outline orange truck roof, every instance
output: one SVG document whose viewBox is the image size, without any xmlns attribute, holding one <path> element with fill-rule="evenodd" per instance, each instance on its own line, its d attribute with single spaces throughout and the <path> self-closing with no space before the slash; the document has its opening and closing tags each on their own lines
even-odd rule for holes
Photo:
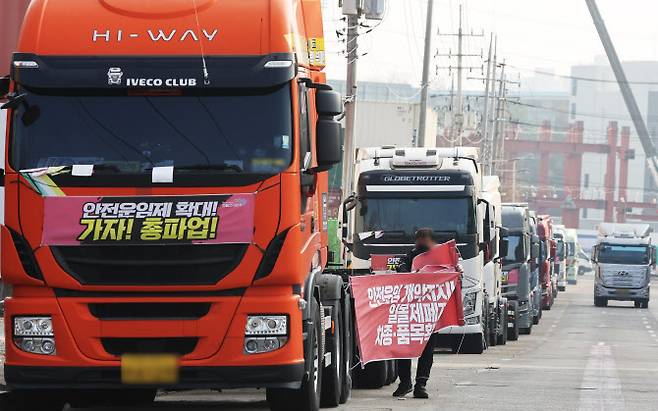
<svg viewBox="0 0 658 411">
<path fill-rule="evenodd" d="M 216 56 L 265 55 L 273 53 L 294 53 L 299 64 L 320 71 L 325 65 L 324 42 L 320 0 L 69 0 L 33 0 L 27 12 L 19 41 L 18 52 L 41 55 L 76 56 L 100 55 L 105 56 L 182 56 L 199 55 Z"/>
</svg>

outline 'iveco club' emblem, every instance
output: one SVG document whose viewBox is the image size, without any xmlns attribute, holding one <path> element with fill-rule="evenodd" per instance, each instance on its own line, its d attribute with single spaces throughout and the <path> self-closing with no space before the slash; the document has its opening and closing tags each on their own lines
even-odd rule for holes
<svg viewBox="0 0 658 411">
<path fill-rule="evenodd" d="M 122 82 L 123 72 L 121 68 L 113 67 L 108 70 L 108 84 L 111 85 L 121 85 Z"/>
<path fill-rule="evenodd" d="M 626 277 L 630 275 L 629 272 L 625 271 L 620 271 L 616 274 L 621 277 Z"/>
</svg>

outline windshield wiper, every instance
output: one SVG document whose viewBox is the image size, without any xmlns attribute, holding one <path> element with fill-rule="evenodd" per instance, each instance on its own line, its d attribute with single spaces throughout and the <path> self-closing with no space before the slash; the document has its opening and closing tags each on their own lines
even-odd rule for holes
<svg viewBox="0 0 658 411">
<path fill-rule="evenodd" d="M 240 173 L 244 171 L 241 167 L 235 164 L 227 164 L 201 164 L 181 166 L 175 166 L 174 169 L 176 171 L 194 171 L 198 170 L 203 171 L 209 170 L 214 171 L 234 171 Z"/>
</svg>

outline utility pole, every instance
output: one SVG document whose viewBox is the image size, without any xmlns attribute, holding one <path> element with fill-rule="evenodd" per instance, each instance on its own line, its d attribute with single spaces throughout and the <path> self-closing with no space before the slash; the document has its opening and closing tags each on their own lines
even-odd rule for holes
<svg viewBox="0 0 658 411">
<path fill-rule="evenodd" d="M 458 128 L 458 146 L 462 146 L 462 133 L 464 120 L 463 101 L 463 87 L 462 64 L 463 58 L 462 54 L 463 50 L 463 42 L 462 19 L 462 6 L 460 3 L 459 10 L 459 17 L 458 40 L 457 69 L 458 73 L 457 88 L 457 116 L 456 116 Z"/>
<path fill-rule="evenodd" d="M 458 47 L 456 56 L 457 60 L 457 66 L 437 67 L 437 69 L 447 69 L 451 71 L 456 68 L 457 74 L 457 102 L 456 107 L 453 107 L 452 120 L 453 126 L 450 128 L 453 130 L 452 141 L 456 141 L 458 145 L 462 145 L 462 139 L 464 120 L 463 87 L 463 71 L 466 69 L 470 70 L 477 69 L 482 69 L 482 67 L 467 67 L 463 65 L 463 57 L 478 57 L 482 58 L 482 52 L 479 54 L 470 54 L 464 53 L 463 46 L 463 39 L 466 37 L 483 37 L 485 33 L 476 34 L 472 33 L 464 33 L 462 13 L 462 7 L 460 4 L 459 11 L 459 27 L 457 33 L 439 33 L 439 36 L 448 36 L 457 37 Z M 452 51 L 447 54 L 441 54 L 437 53 L 437 56 L 449 57 L 453 57 Z"/>
<path fill-rule="evenodd" d="M 346 86 L 345 119 L 344 148 L 343 175 L 343 200 L 353 193 L 353 167 L 355 159 L 354 137 L 355 131 L 356 110 L 357 98 L 357 71 L 358 49 L 358 31 L 360 14 L 351 14 L 347 16 L 347 28 L 346 45 L 347 67 Z"/>
<path fill-rule="evenodd" d="M 612 69 L 614 73 L 619 87 L 641 143 L 647 159 L 647 164 L 655 182 L 658 186 L 658 153 L 654 145 L 631 88 L 626 77 L 624 70 L 608 32 L 605 24 L 597 6 L 595 0 L 585 0 L 591 15 L 593 21 L 609 60 Z"/>
<path fill-rule="evenodd" d="M 492 146 L 491 155 L 489 159 L 490 165 L 489 167 L 491 174 L 496 174 L 496 169 L 498 168 L 499 158 L 499 139 L 501 139 L 501 132 L 502 115 L 504 107 L 506 91 L 505 82 L 505 65 L 503 65 L 501 72 L 498 96 L 496 100 L 497 104 L 497 108 L 494 120 L 494 133 L 492 141 Z"/>
<path fill-rule="evenodd" d="M 482 150 L 482 154 L 483 160 L 486 155 L 487 145 L 488 132 L 489 118 L 489 101 L 490 97 L 491 75 L 492 57 L 493 35 L 491 35 L 490 40 L 487 62 L 487 68 L 485 86 L 484 108 L 483 115 L 482 143 L 481 146 Z"/>
<path fill-rule="evenodd" d="M 492 82 L 491 87 L 493 92 L 491 99 L 491 103 L 493 107 L 491 120 L 492 130 L 490 139 L 489 136 L 485 136 L 486 140 L 486 146 L 484 156 L 487 160 L 485 163 L 488 174 L 493 176 L 493 147 L 497 124 L 496 122 L 496 118 L 498 110 L 498 97 L 496 92 L 497 72 L 497 36 L 494 40 L 494 53 L 492 65 Z"/>
<path fill-rule="evenodd" d="M 417 144 L 418 147 L 424 147 L 425 141 L 428 103 L 429 81 L 429 69 L 431 57 L 431 43 L 433 14 L 433 6 L 434 0 L 428 0 L 425 39 L 425 44 L 423 66 L 421 89 L 421 94 L 420 109 Z"/>
</svg>

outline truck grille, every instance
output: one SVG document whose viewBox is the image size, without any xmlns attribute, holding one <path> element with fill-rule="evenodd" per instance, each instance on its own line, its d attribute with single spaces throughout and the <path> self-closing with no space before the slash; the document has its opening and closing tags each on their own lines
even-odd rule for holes
<svg viewBox="0 0 658 411">
<path fill-rule="evenodd" d="M 603 268 L 603 280 L 605 285 L 609 287 L 620 288 L 640 288 L 644 286 L 646 282 L 646 268 L 634 268 L 619 266 L 621 267 L 607 267 Z"/>
<path fill-rule="evenodd" d="M 93 303 L 89 304 L 89 309 L 92 315 L 97 318 L 103 320 L 196 320 L 207 315 L 210 311 L 211 303 L 187 303 L 178 302 L 174 303 Z"/>
<path fill-rule="evenodd" d="M 188 337 L 183 337 L 179 338 L 102 338 L 101 342 L 105 351 L 114 356 L 121 356 L 125 354 L 175 354 L 182 356 L 189 354 L 194 350 L 198 342 L 198 338 Z"/>
<path fill-rule="evenodd" d="M 200 245 L 186 244 L 187 245 L 141 246 L 137 245 L 119 246 L 71 246 L 51 247 L 51 251 L 62 268 L 83 285 L 213 285 L 231 272 L 241 261 L 248 246 L 243 244 Z"/>
</svg>

